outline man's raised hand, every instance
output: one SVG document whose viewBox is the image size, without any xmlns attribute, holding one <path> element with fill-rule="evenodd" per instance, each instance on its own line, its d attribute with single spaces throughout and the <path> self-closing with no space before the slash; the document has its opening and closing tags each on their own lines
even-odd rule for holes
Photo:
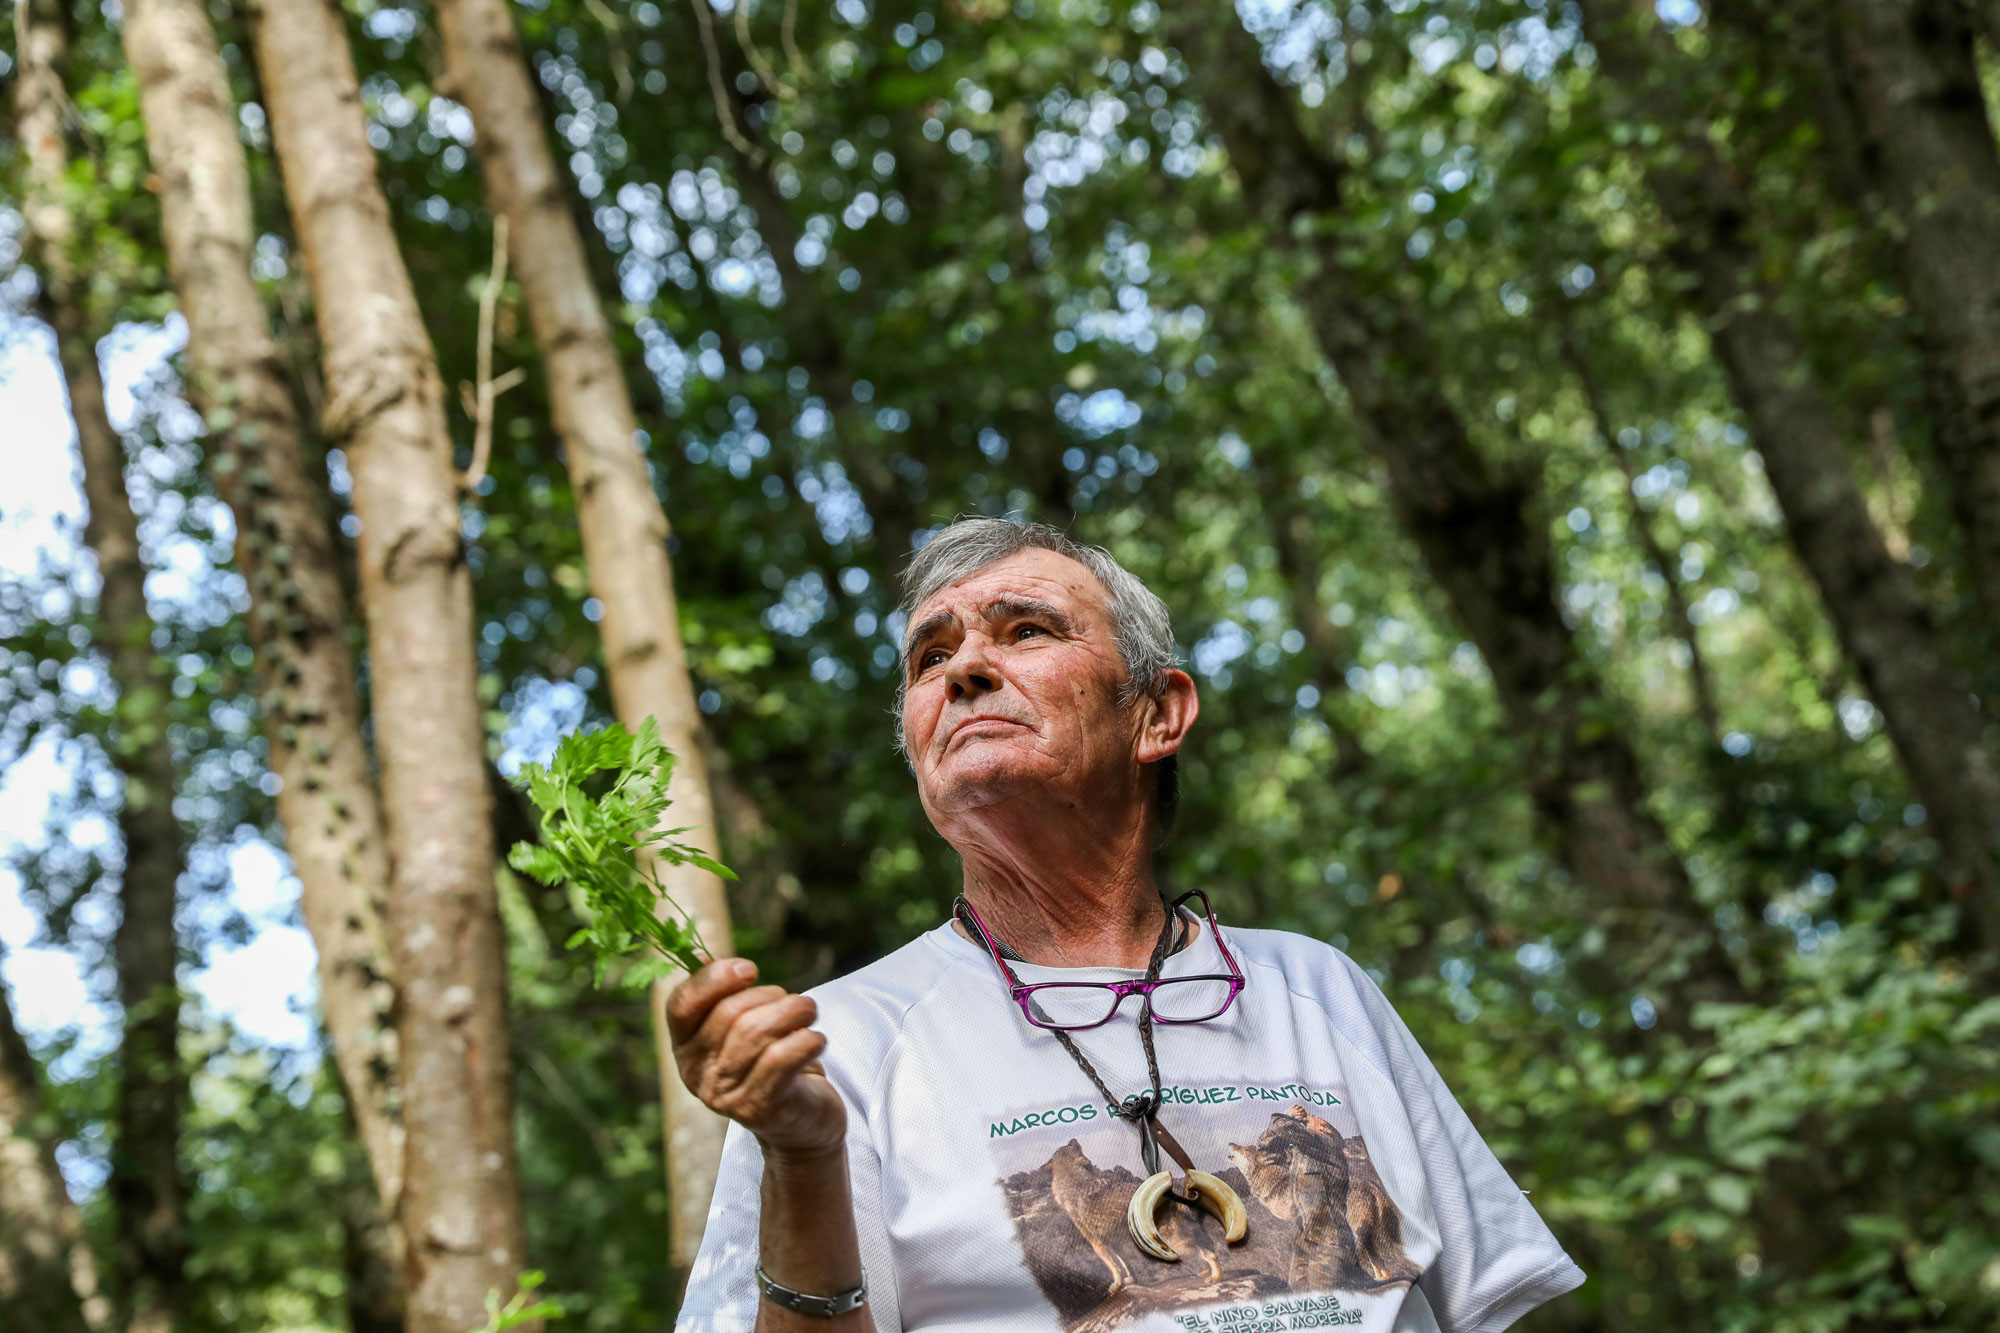
<svg viewBox="0 0 2000 1333">
<path fill-rule="evenodd" d="M 680 982 L 668 997 L 666 1011 L 675 1058 L 683 1081 L 706 1106 L 750 1130 L 769 1154 L 809 1156 L 839 1149 L 844 1141 L 847 1110 L 817 1060 L 827 1041 L 808 1026 L 817 1015 L 815 1002 L 774 985 L 755 986 L 756 966 L 741 958 L 715 961 Z"/>
</svg>

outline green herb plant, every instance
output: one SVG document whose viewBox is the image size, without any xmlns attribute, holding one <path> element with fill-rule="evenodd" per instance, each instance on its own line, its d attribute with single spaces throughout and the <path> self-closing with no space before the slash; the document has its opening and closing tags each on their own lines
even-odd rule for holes
<svg viewBox="0 0 2000 1333">
<path fill-rule="evenodd" d="M 574 885 L 581 895 L 588 923 L 568 940 L 571 947 L 587 940 L 594 948 L 596 984 L 603 985 L 609 964 L 641 950 L 650 953 L 619 975 L 625 984 L 643 985 L 678 968 L 693 972 L 711 958 L 690 914 L 668 894 L 656 871 L 659 865 L 693 864 L 733 881 L 734 873 L 697 849 L 675 840 L 689 828 L 662 828 L 674 755 L 660 742 L 653 717 L 648 716 L 633 734 L 621 722 L 571 733 L 560 741 L 548 765 L 525 763 L 516 779 L 538 810 L 540 842 L 518 841 L 507 856 L 509 866 L 549 886 Z"/>
<path fill-rule="evenodd" d="M 528 1270 L 518 1277 L 517 1293 L 502 1304 L 498 1291 L 488 1290 L 485 1303 L 488 1315 L 487 1323 L 468 1333 L 504 1333 L 521 1325 L 544 1320 L 560 1318 L 567 1312 L 559 1302 L 548 1299 L 535 1299 L 535 1292 L 545 1280 L 545 1274 L 539 1270 Z"/>
</svg>

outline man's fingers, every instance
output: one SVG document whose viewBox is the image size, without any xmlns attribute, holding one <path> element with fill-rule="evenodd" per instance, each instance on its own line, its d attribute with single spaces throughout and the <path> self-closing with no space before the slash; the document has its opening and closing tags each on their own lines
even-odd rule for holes
<svg viewBox="0 0 2000 1333">
<path fill-rule="evenodd" d="M 721 1001 L 744 990 L 755 981 L 756 966 L 745 959 L 721 959 L 708 964 L 676 985 L 667 1000 L 666 1013 L 671 1039 L 677 1045 L 684 1043 L 700 1028 L 712 1009 Z"/>
<path fill-rule="evenodd" d="M 754 1104 L 769 1104 L 777 1099 L 784 1084 L 809 1065 L 815 1063 L 828 1044 L 825 1035 L 812 1029 L 801 1029 L 773 1041 L 763 1049 L 742 1085 L 739 1096 Z"/>
<path fill-rule="evenodd" d="M 710 1054 L 706 1069 L 707 1081 L 716 1087 L 740 1086 L 747 1078 L 764 1050 L 774 1042 L 808 1026 L 817 1015 L 816 1002 L 803 996 L 783 996 L 770 1002 L 746 1008 L 730 1016 L 727 1028 Z M 722 1020 L 724 1006 L 719 1005 L 711 1019 L 712 1023 Z"/>
<path fill-rule="evenodd" d="M 771 984 L 751 987 L 723 997 L 712 1005 L 696 1031 L 683 1045 L 683 1049 L 699 1058 L 708 1058 L 721 1049 L 734 1027 L 748 1014 L 791 997 L 782 986 Z"/>
</svg>

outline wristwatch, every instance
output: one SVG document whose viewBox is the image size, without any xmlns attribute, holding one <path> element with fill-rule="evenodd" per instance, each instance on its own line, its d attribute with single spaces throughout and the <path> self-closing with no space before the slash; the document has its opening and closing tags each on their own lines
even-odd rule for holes
<svg viewBox="0 0 2000 1333">
<path fill-rule="evenodd" d="M 860 1284 L 849 1290 L 830 1296 L 812 1295 L 791 1289 L 775 1282 L 765 1273 L 760 1262 L 756 1267 L 756 1281 L 763 1296 L 781 1307 L 810 1316 L 830 1318 L 862 1308 L 866 1303 L 866 1275 L 864 1267 Z"/>
</svg>

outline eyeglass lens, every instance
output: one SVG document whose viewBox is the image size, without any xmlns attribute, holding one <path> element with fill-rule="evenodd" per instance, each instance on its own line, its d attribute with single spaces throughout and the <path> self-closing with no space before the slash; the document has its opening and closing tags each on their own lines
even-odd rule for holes
<svg viewBox="0 0 2000 1333">
<path fill-rule="evenodd" d="M 1059 984 L 1040 986 L 1029 996 L 1036 1017 L 1044 1026 L 1061 1027 L 1095 1026 L 1109 1018 L 1118 1001 L 1115 993 L 1102 985 L 1085 983 Z M 1231 994 L 1230 980 L 1219 976 L 1163 980 L 1150 994 L 1155 1017 L 1170 1022 L 1193 1022 L 1215 1017 L 1225 1009 Z"/>
</svg>

